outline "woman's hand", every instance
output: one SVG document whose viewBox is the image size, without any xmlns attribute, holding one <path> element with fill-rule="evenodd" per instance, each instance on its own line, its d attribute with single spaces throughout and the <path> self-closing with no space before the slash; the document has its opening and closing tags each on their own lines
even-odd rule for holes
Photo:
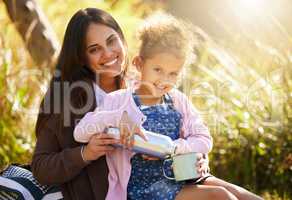
<svg viewBox="0 0 292 200">
<path fill-rule="evenodd" d="M 87 145 L 86 144 L 83 150 L 83 159 L 86 161 L 91 161 L 95 160 L 109 152 L 113 151 L 115 147 L 111 146 L 114 144 L 116 144 L 120 142 L 119 140 L 112 137 L 105 133 L 100 133 L 93 135 L 90 139 Z"/>
<path fill-rule="evenodd" d="M 131 120 L 126 111 L 124 111 L 122 115 L 121 120 L 119 124 L 120 136 L 120 140 L 121 144 L 125 146 L 126 148 L 130 149 L 133 147 L 134 143 L 134 134 L 136 134 L 140 136 L 145 140 L 147 140 L 146 136 L 144 134 L 141 130 L 138 125 L 137 125 Z"/>
<path fill-rule="evenodd" d="M 209 159 L 205 157 L 202 153 L 198 153 L 197 156 L 197 161 L 196 168 L 198 173 L 202 176 L 203 176 L 207 173 L 209 172 Z"/>
</svg>

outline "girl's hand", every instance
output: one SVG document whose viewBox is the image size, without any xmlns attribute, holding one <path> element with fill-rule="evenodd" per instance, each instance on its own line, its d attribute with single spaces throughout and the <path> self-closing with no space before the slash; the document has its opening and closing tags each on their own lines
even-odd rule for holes
<svg viewBox="0 0 292 200">
<path fill-rule="evenodd" d="M 84 146 L 83 153 L 83 159 L 86 161 L 91 161 L 95 160 L 109 152 L 113 151 L 115 147 L 111 146 L 114 144 L 116 144 L 120 142 L 119 140 L 112 137 L 105 133 L 99 133 L 92 136 L 91 137 L 87 145 Z"/>
<path fill-rule="evenodd" d="M 121 144 L 125 146 L 126 148 L 130 149 L 133 147 L 134 143 L 134 134 L 136 134 L 140 136 L 145 140 L 147 140 L 146 136 L 144 134 L 138 126 L 131 120 L 126 111 L 124 111 L 122 115 L 121 120 L 119 124 L 120 134 L 120 140 Z"/>
<path fill-rule="evenodd" d="M 197 155 L 197 163 L 196 168 L 198 173 L 202 176 L 209 172 L 209 159 L 205 157 L 204 156 L 203 154 L 199 153 Z"/>
<path fill-rule="evenodd" d="M 142 158 L 145 160 L 159 160 L 159 158 L 150 156 L 143 154 L 142 153 Z"/>
</svg>

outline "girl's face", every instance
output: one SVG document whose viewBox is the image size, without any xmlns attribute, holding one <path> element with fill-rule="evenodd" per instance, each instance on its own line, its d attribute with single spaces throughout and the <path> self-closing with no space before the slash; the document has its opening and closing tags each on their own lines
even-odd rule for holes
<svg viewBox="0 0 292 200">
<path fill-rule="evenodd" d="M 124 70 L 123 68 L 125 61 L 125 48 L 123 43 L 118 33 L 113 29 L 107 26 L 100 24 L 95 23 L 91 23 L 88 28 L 86 35 L 86 42 L 85 40 L 86 47 L 86 51 L 85 55 L 86 59 L 86 63 L 95 73 L 108 76 L 109 77 L 114 77 L 120 74 Z"/>
<path fill-rule="evenodd" d="M 174 55 L 170 53 L 159 53 L 161 54 L 156 54 L 150 58 L 143 60 L 139 57 L 135 57 L 134 63 L 136 64 L 137 68 L 141 73 L 141 88 L 145 88 L 151 96 L 156 97 L 162 97 L 166 93 L 170 91 L 175 85 L 179 77 L 179 75 L 182 70 L 185 61 L 183 58 L 179 58 Z"/>
</svg>

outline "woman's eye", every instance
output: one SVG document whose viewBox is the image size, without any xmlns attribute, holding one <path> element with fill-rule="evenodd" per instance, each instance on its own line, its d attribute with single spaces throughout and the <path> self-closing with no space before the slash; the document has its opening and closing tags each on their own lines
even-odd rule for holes
<svg viewBox="0 0 292 200">
<path fill-rule="evenodd" d="M 109 40 L 108 41 L 108 45 L 110 45 L 114 44 L 117 39 L 118 38 L 114 37 Z"/>
<path fill-rule="evenodd" d="M 95 49 L 91 49 L 90 48 L 89 53 L 93 53 L 96 52 L 96 49 L 94 48 Z"/>
<path fill-rule="evenodd" d="M 96 53 L 101 49 L 98 47 L 93 48 L 89 49 L 89 53 Z"/>
</svg>

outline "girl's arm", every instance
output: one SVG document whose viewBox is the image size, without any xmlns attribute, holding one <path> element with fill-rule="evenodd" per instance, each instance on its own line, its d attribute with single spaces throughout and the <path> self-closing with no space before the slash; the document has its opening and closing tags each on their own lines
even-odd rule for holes
<svg viewBox="0 0 292 200">
<path fill-rule="evenodd" d="M 87 143 L 92 135 L 99 133 L 104 132 L 105 128 L 112 126 L 114 127 L 118 127 L 121 117 L 122 114 L 121 111 L 113 106 L 111 98 L 107 97 L 104 100 L 104 104 L 97 108 L 92 112 L 88 112 L 79 122 L 76 126 L 75 125 L 73 136 L 74 134 L 74 138 L 77 142 L 86 143 Z"/>
<path fill-rule="evenodd" d="M 177 90 L 175 90 L 171 93 L 173 96 L 175 106 L 182 115 L 183 119 L 182 120 L 182 129 L 181 138 L 174 141 L 177 145 L 176 153 L 196 152 L 203 153 L 207 153 L 211 151 L 213 144 L 212 138 L 210 134 L 208 129 L 203 122 L 198 112 L 192 104 L 184 94 Z"/>
<path fill-rule="evenodd" d="M 146 140 L 147 140 L 143 133 L 140 129 L 140 117 L 134 120 L 129 117 L 130 115 L 131 109 L 128 105 L 131 100 L 132 96 L 131 91 L 124 90 L 120 90 L 109 94 L 104 98 L 104 104 L 97 108 L 92 112 L 88 112 L 79 122 L 75 127 L 74 132 L 74 139 L 79 142 L 83 143 L 87 143 L 92 135 L 98 133 L 104 132 L 105 128 L 110 127 L 119 127 L 121 132 L 121 143 L 127 147 L 131 147 L 133 142 L 133 137 L 130 136 L 135 133 L 139 135 Z M 125 111 L 128 112 L 126 119 L 123 118 Z M 131 138 L 130 140 L 126 140 L 126 138 Z M 130 109 L 130 112 L 127 110 Z"/>
</svg>

